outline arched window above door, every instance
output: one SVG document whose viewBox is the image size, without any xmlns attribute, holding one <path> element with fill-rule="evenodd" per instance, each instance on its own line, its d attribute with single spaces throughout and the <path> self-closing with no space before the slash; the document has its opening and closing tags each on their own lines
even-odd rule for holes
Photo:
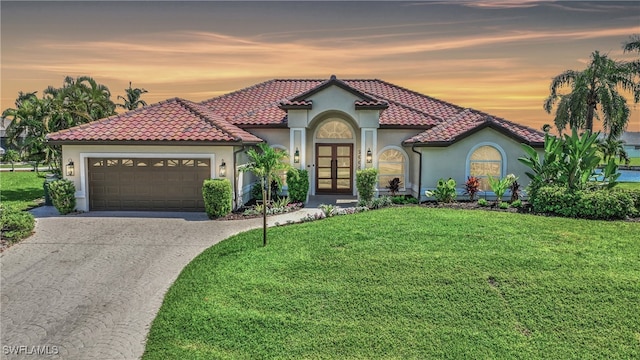
<svg viewBox="0 0 640 360">
<path fill-rule="evenodd" d="M 322 124 L 318 129 L 316 136 L 317 139 L 353 139 L 353 133 L 347 124 L 342 121 L 338 119 L 329 119 Z"/>
</svg>

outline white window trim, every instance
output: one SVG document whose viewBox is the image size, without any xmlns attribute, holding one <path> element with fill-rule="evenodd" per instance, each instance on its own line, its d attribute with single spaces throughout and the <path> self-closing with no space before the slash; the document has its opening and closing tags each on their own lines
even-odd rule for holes
<svg viewBox="0 0 640 360">
<path fill-rule="evenodd" d="M 404 149 L 398 146 L 392 145 L 388 145 L 379 150 L 377 154 L 376 166 L 379 170 L 380 156 L 381 154 L 388 150 L 397 150 L 403 155 L 404 159 L 404 180 L 401 187 L 400 191 L 406 191 L 409 177 L 409 159 L 408 155 Z M 386 186 L 382 188 L 386 190 Z"/>
<path fill-rule="evenodd" d="M 501 165 L 501 175 L 502 177 L 506 176 L 507 162 L 507 158 L 506 153 L 501 146 L 493 142 L 482 142 L 477 144 L 471 148 L 467 155 L 465 164 L 466 168 L 465 173 L 465 182 L 470 176 L 470 163 L 472 154 L 479 148 L 483 146 L 490 146 L 496 149 L 500 154 L 502 158 Z M 490 194 L 494 194 L 493 191 L 487 190 L 489 191 L 483 191 L 483 193 Z"/>
</svg>

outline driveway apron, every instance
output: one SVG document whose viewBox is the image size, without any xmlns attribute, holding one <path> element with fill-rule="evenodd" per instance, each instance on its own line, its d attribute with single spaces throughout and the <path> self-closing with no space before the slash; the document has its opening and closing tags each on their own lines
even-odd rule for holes
<svg viewBox="0 0 640 360">
<path fill-rule="evenodd" d="M 204 214 L 124 213 L 106 213 L 95 212 L 80 215 L 60 216 L 44 216 L 37 219 L 35 235 L 5 251 L 0 257 L 0 338 L 2 347 L 1 358 L 94 359 L 136 359 L 141 357 L 149 328 L 161 304 L 165 293 L 184 267 L 203 250 L 236 233 L 261 226 L 261 219 L 234 221 L 209 221 Z"/>
</svg>

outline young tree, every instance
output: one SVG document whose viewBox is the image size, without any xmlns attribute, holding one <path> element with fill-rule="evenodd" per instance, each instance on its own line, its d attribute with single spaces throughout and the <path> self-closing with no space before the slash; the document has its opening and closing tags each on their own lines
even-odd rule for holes
<svg viewBox="0 0 640 360">
<path fill-rule="evenodd" d="M 257 144 L 258 150 L 252 148 L 247 151 L 247 154 L 250 160 L 249 164 L 240 171 L 251 172 L 260 179 L 263 191 L 268 183 L 267 197 L 263 196 L 265 203 L 272 200 L 272 192 L 270 184 L 277 178 L 280 171 L 289 169 L 290 165 L 282 161 L 288 157 L 287 151 L 284 151 L 275 149 L 264 143 Z"/>
<path fill-rule="evenodd" d="M 550 94 L 544 104 L 544 108 L 549 114 L 555 104 L 556 110 L 555 123 L 560 133 L 567 125 L 571 128 L 580 128 L 591 131 L 593 130 L 593 121 L 595 117 L 602 117 L 603 127 L 609 135 L 615 138 L 619 137 L 626 127 L 629 120 L 630 111 L 625 98 L 621 95 L 620 91 L 633 91 L 637 88 L 634 79 L 634 73 L 628 63 L 614 61 L 607 56 L 595 51 L 587 68 L 582 71 L 567 70 L 553 78 L 550 87 Z M 560 94 L 559 90 L 566 87 L 570 88 L 570 93 Z"/>
<path fill-rule="evenodd" d="M 10 149 L 4 153 L 3 157 L 3 161 L 11 163 L 11 171 L 14 171 L 14 163 L 20 161 L 20 155 L 16 150 Z"/>
<path fill-rule="evenodd" d="M 147 103 L 143 100 L 141 100 L 141 95 L 148 92 L 148 91 L 143 88 L 132 88 L 132 84 L 133 83 L 129 82 L 129 88 L 125 89 L 126 98 L 119 95 L 116 99 L 122 99 L 124 103 L 116 105 L 127 110 L 132 110 L 136 109 L 141 106 L 147 106 Z"/>
</svg>

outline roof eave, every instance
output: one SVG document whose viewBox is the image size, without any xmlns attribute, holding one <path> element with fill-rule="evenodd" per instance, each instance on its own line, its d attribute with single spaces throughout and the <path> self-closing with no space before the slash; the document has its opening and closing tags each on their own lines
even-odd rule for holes
<svg viewBox="0 0 640 360">
<path fill-rule="evenodd" d="M 265 141 L 248 141 L 244 140 L 226 141 L 187 140 L 182 140 L 178 141 L 174 140 L 47 140 L 47 142 L 53 145 L 123 145 L 132 146 L 145 145 L 168 146 L 232 146 L 245 144 L 246 145 L 257 144 Z"/>
<path fill-rule="evenodd" d="M 355 110 L 383 110 L 388 108 L 389 106 L 388 104 L 372 105 L 360 105 L 356 104 L 355 106 Z"/>
</svg>

